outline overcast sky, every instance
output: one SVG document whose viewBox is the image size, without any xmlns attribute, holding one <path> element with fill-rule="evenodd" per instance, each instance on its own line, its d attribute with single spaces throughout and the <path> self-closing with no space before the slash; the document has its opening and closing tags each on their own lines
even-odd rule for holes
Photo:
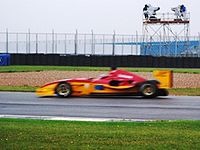
<svg viewBox="0 0 200 150">
<path fill-rule="evenodd" d="M 56 32 L 73 33 L 77 29 L 81 33 L 89 33 L 93 29 L 95 33 L 113 33 L 113 30 L 120 34 L 135 34 L 136 30 L 141 34 L 142 28 L 142 10 L 145 4 L 150 4 L 161 7 L 160 12 L 171 12 L 171 7 L 174 7 L 180 4 L 186 5 L 187 9 L 191 14 L 191 35 L 197 35 L 200 31 L 199 27 L 200 23 L 200 0 L 0 0 L 0 31 L 5 31 L 7 27 L 10 31 L 21 32 L 25 32 L 30 28 L 32 32 L 51 32 L 53 28 Z"/>
</svg>

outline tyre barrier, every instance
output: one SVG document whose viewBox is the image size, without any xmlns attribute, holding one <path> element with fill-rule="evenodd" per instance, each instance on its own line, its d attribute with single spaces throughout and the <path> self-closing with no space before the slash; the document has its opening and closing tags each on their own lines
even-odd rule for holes
<svg viewBox="0 0 200 150">
<path fill-rule="evenodd" d="M 142 56 L 136 56 L 132 55 L 128 56 L 111 56 L 89 55 L 69 55 L 49 54 L 11 54 L 11 65 L 42 65 L 63 66 L 84 66 L 105 67 L 109 67 L 113 66 L 122 67 L 146 67 L 167 68 L 200 68 L 200 58 L 198 57 L 164 57 Z"/>
</svg>

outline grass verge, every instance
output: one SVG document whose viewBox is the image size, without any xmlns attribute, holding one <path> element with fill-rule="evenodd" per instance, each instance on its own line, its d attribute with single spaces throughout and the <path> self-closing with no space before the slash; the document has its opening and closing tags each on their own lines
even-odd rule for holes
<svg viewBox="0 0 200 150">
<path fill-rule="evenodd" d="M 30 120 L 20 119 L 0 119 L 0 149 L 21 149 L 19 150 L 27 149 L 31 150 L 32 149 L 159 149 L 200 149 L 200 121 L 169 121 L 147 122 L 81 122 L 59 121 Z"/>
<path fill-rule="evenodd" d="M 183 96 L 200 96 L 200 88 L 175 88 L 173 89 L 169 89 L 169 91 L 170 95 Z M 4 91 L 19 92 L 35 92 L 35 90 L 39 87 L 25 86 L 0 86 L 0 91 Z"/>
<path fill-rule="evenodd" d="M 1 66 L 0 68 L 0 72 L 25 72 L 42 71 L 48 71 L 52 70 L 65 71 L 107 71 L 111 69 L 108 67 L 87 67 L 69 66 Z M 167 68 L 122 68 L 120 69 L 125 69 L 129 71 L 136 72 L 151 72 L 155 70 L 172 70 L 176 73 L 191 73 L 200 74 L 200 69 L 185 69 Z"/>
<path fill-rule="evenodd" d="M 200 96 L 200 88 L 175 88 L 173 89 L 169 89 L 170 95 L 175 95 L 180 96 L 178 95 L 189 96 Z"/>
<path fill-rule="evenodd" d="M 39 87 L 29 86 L 0 86 L 0 91 L 4 91 L 17 92 L 35 92 L 35 90 Z"/>
</svg>

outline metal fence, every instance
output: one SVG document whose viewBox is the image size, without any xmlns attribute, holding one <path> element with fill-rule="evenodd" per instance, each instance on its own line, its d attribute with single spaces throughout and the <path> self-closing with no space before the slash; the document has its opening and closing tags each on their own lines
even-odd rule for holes
<svg viewBox="0 0 200 150">
<path fill-rule="evenodd" d="M 29 54 L 35 54 L 33 53 L 40 54 L 42 53 L 47 54 L 64 54 L 87 55 L 148 55 L 167 56 L 171 56 L 175 54 L 164 53 L 160 53 L 156 51 L 153 53 L 147 53 L 146 50 L 153 51 L 154 49 L 158 49 L 162 51 L 166 51 L 166 44 L 174 46 L 176 50 L 182 48 L 177 41 L 172 45 L 173 41 L 165 42 L 159 41 L 159 37 L 157 43 L 144 43 L 143 36 L 139 35 L 119 35 L 114 33 L 112 34 L 95 34 L 92 32 L 89 34 L 81 34 L 76 31 L 76 33 L 56 33 L 53 31 L 50 33 L 31 33 L 30 30 L 26 33 L 20 33 L 8 32 L 8 30 L 5 32 L 0 32 L 0 53 L 13 53 L 20 54 L 18 53 Z M 180 51 L 176 56 L 180 55 L 185 56 L 196 56 L 200 57 L 200 41 L 198 36 L 194 37 L 190 37 L 190 41 L 196 41 L 196 44 L 191 44 L 185 49 Z M 159 47 L 155 47 L 156 44 Z"/>
</svg>

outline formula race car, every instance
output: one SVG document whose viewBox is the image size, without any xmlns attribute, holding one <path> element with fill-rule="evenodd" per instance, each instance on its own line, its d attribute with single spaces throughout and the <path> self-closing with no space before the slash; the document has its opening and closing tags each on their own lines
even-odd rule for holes
<svg viewBox="0 0 200 150">
<path fill-rule="evenodd" d="M 96 96 L 107 95 L 112 95 L 135 96 L 141 96 L 145 98 L 154 98 L 158 96 L 167 96 L 168 94 L 167 88 L 170 88 L 172 83 L 172 79 L 171 81 L 172 76 L 170 71 L 160 71 L 154 72 L 154 76 L 161 81 L 155 80 L 148 80 L 133 73 L 123 70 L 111 70 L 108 75 L 104 75 L 97 78 L 81 78 L 67 79 L 55 81 L 44 85 L 36 90 L 36 94 L 39 96 L 54 96 L 56 95 L 60 97 L 81 96 L 90 96 L 94 95 Z"/>
</svg>

